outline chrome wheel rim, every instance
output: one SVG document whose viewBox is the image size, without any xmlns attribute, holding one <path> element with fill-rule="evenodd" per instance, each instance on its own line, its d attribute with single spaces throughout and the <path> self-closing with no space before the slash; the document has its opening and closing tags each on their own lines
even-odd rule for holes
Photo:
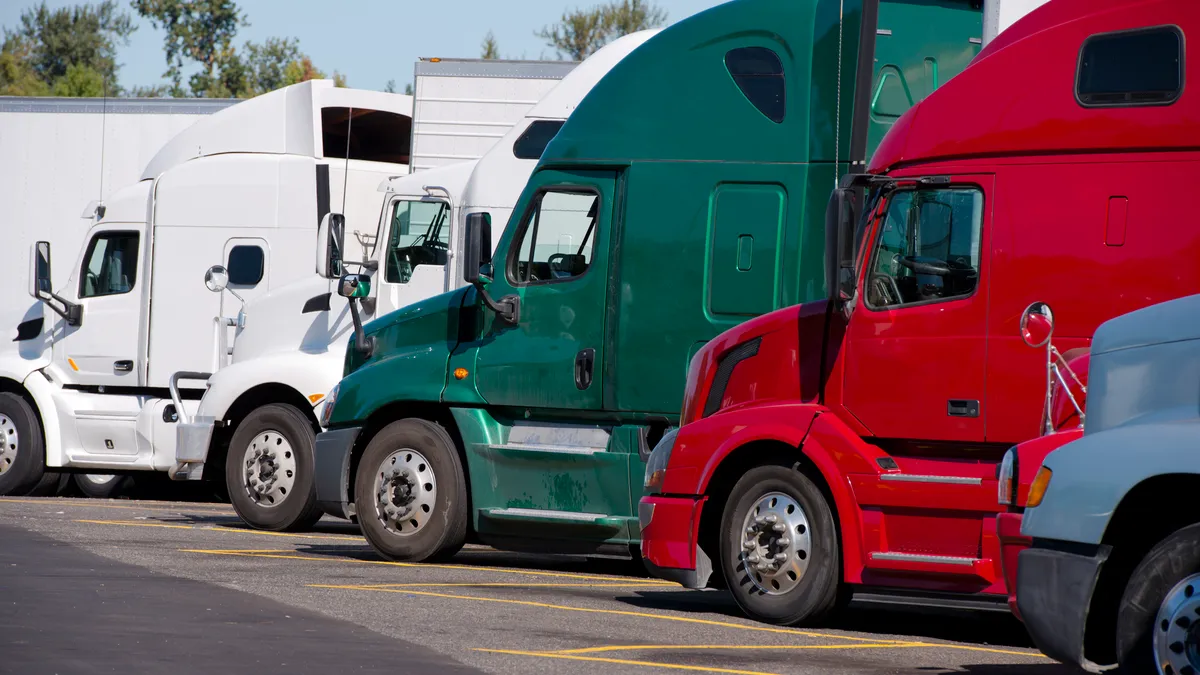
<svg viewBox="0 0 1200 675">
<path fill-rule="evenodd" d="M 437 491 L 436 477 L 428 460 L 419 451 L 405 448 L 393 452 L 384 459 L 378 469 L 374 483 L 374 493 L 376 497 L 376 515 L 387 531 L 398 536 L 410 536 L 420 531 L 430 520 L 436 503 Z"/>
<path fill-rule="evenodd" d="M 296 462 L 294 450 L 285 436 L 276 430 L 266 430 L 258 433 L 250 442 L 243 453 L 244 477 L 244 487 L 249 498 L 259 506 L 265 508 L 273 508 L 283 503 L 293 489 L 296 470 Z"/>
<path fill-rule="evenodd" d="M 812 550 L 811 527 L 805 511 L 795 499 L 781 492 L 770 492 L 761 497 L 745 516 L 741 532 L 737 563 L 756 590 L 767 595 L 783 595 L 795 589 L 801 581 L 808 567 Z"/>
<path fill-rule="evenodd" d="M 19 437 L 13 421 L 5 415 L 0 414 L 0 474 L 7 472 L 15 463 L 19 446 Z"/>
<path fill-rule="evenodd" d="M 98 487 L 106 486 L 115 480 L 117 477 L 116 475 L 102 474 L 83 474 L 83 478 L 92 484 Z"/>
<path fill-rule="evenodd" d="M 1193 675 L 1200 670 L 1200 574 L 1194 574 L 1182 580 L 1167 593 L 1157 614 L 1152 642 L 1158 671 L 1162 675 Z"/>
</svg>

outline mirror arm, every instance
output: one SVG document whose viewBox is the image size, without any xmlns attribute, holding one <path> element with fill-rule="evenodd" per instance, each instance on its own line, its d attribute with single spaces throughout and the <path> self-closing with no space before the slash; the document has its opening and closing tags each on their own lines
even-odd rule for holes
<svg viewBox="0 0 1200 675">
<path fill-rule="evenodd" d="M 370 357 L 374 350 L 375 341 L 374 336 L 368 338 L 365 333 L 356 303 L 352 297 L 348 303 L 354 327 L 354 347 L 358 351 L 366 358 Z"/>
<path fill-rule="evenodd" d="M 477 281 L 474 285 L 478 291 L 485 305 L 494 312 L 495 312 L 502 321 L 510 325 L 518 325 L 520 316 L 519 296 L 513 295 L 504 296 L 499 302 L 493 300 L 484 287 L 482 282 Z"/>
<path fill-rule="evenodd" d="M 73 303 L 51 292 L 46 292 L 46 296 L 41 298 L 44 303 L 53 311 L 64 319 L 69 326 L 80 326 L 82 317 L 82 309 L 81 305 Z"/>
</svg>

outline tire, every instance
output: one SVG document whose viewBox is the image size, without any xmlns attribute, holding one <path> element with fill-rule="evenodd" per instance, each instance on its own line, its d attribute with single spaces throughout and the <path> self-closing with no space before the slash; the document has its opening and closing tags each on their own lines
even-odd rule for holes
<svg viewBox="0 0 1200 675">
<path fill-rule="evenodd" d="M 86 496 L 92 498 L 107 499 L 116 497 L 124 493 L 131 482 L 127 476 L 98 474 L 73 474 L 72 479 L 78 489 Z"/>
<path fill-rule="evenodd" d="M 65 474 L 56 472 L 44 471 L 41 479 L 36 486 L 35 486 L 24 494 L 30 496 L 54 497 L 57 496 L 70 496 L 71 492 L 68 488 L 72 483 L 70 474 Z"/>
<path fill-rule="evenodd" d="M 0 496 L 25 495 L 40 485 L 45 471 L 45 451 L 40 422 L 33 409 L 25 399 L 13 393 L 0 393 Z"/>
<path fill-rule="evenodd" d="M 1180 529 L 1154 546 L 1138 565 L 1126 585 L 1117 618 L 1116 636 L 1117 658 L 1121 673 L 1157 673 L 1156 663 L 1170 664 L 1172 669 L 1160 672 L 1200 672 L 1200 659 L 1195 654 L 1195 622 L 1200 621 L 1200 523 Z M 1191 627 L 1191 649 L 1182 649 L 1179 654 L 1169 648 L 1177 642 L 1180 648 L 1186 641 Z"/>
<path fill-rule="evenodd" d="M 310 529 L 322 515 L 316 500 L 314 472 L 315 433 L 309 419 L 297 408 L 284 404 L 270 404 L 255 409 L 238 426 L 231 439 L 226 461 L 226 483 L 231 503 L 241 519 L 253 528 L 274 531 L 293 531 Z"/>
<path fill-rule="evenodd" d="M 466 484 L 462 465 L 454 442 L 442 426 L 422 419 L 408 418 L 390 424 L 374 436 L 366 448 L 357 469 L 354 497 L 360 527 L 371 546 L 384 558 L 393 561 L 417 562 L 449 559 L 462 547 L 466 538 L 468 513 Z M 394 517 L 389 517 L 378 496 L 385 489 Z"/>
<path fill-rule="evenodd" d="M 841 564 L 840 543 L 832 512 L 820 489 L 802 472 L 782 466 L 761 466 L 748 471 L 734 486 L 725 506 L 720 527 L 719 562 L 735 602 L 749 617 L 762 622 L 786 625 L 815 624 L 833 613 L 847 594 L 840 591 Z M 750 540 L 748 530 L 755 529 L 757 549 L 749 552 L 743 545 Z M 786 557 L 763 570 L 753 569 L 760 564 L 770 565 L 780 553 Z M 779 542 L 786 535 L 788 542 Z"/>
</svg>

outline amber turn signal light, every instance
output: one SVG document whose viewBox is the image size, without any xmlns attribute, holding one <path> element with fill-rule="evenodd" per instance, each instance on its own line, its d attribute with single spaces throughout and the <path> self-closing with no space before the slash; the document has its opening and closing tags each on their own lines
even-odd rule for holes
<svg viewBox="0 0 1200 675">
<path fill-rule="evenodd" d="M 1030 488 L 1027 503 L 1027 507 L 1036 507 L 1041 503 L 1052 476 L 1052 471 L 1048 468 L 1044 466 L 1039 469 Z"/>
<path fill-rule="evenodd" d="M 462 380 L 466 378 L 468 374 L 468 369 L 460 367 L 454 370 L 453 374 L 456 380 Z"/>
</svg>

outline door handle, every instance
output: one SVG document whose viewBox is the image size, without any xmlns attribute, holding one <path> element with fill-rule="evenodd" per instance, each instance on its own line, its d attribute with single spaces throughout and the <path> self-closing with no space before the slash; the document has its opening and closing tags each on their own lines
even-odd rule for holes
<svg viewBox="0 0 1200 675">
<path fill-rule="evenodd" d="M 114 371 L 119 372 L 131 372 L 133 367 L 133 360 L 118 360 L 113 363 Z"/>
<path fill-rule="evenodd" d="M 593 371 L 595 350 L 592 348 L 587 348 L 577 353 L 575 361 L 575 381 L 576 385 L 579 390 L 585 390 L 589 388 L 593 378 Z"/>
<path fill-rule="evenodd" d="M 975 418 L 979 416 L 979 400 L 970 400 L 950 399 L 947 405 L 947 412 L 948 416 Z"/>
</svg>

